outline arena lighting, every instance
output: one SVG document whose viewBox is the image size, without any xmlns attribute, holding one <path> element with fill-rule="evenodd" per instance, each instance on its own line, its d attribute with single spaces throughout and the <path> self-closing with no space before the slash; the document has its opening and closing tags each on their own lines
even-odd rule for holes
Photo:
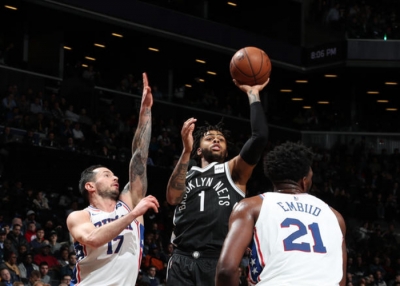
<svg viewBox="0 0 400 286">
<path fill-rule="evenodd" d="M 98 47 L 105 48 L 105 45 L 99 44 L 98 43 L 94 43 L 94 46 Z"/>
<path fill-rule="evenodd" d="M 303 106 L 303 109 L 311 109 L 311 106 Z"/>
<path fill-rule="evenodd" d="M 207 70 L 207 74 L 213 75 L 217 75 L 216 72 L 208 71 Z"/>
<path fill-rule="evenodd" d="M 185 84 L 185 87 L 191 88 L 192 86 L 193 85 L 187 84 Z"/>
<path fill-rule="evenodd" d="M 385 85 L 396 85 L 399 83 L 395 82 L 385 82 Z"/>
<path fill-rule="evenodd" d="M 338 76 L 334 74 L 325 74 L 324 77 L 329 78 L 335 78 Z"/>
<path fill-rule="evenodd" d="M 194 60 L 199 63 L 205 64 L 206 62 L 206 61 L 198 59 Z"/>
<path fill-rule="evenodd" d="M 367 94 L 379 94 L 379 91 L 367 91 Z"/>
<path fill-rule="evenodd" d="M 88 67 L 88 65 L 87 64 L 83 64 L 80 66 L 84 67 Z"/>
<path fill-rule="evenodd" d="M 227 2 L 228 5 L 236 7 L 238 5 L 236 3 L 232 2 Z"/>
<path fill-rule="evenodd" d="M 15 7 L 8 5 L 4 5 L 4 7 L 8 9 L 16 11 L 14 10 L 18 10 L 17 7 Z"/>
<path fill-rule="evenodd" d="M 290 89 L 281 89 L 280 92 L 285 93 L 290 93 L 293 91 Z"/>
<path fill-rule="evenodd" d="M 390 101 L 386 100 L 377 100 L 377 103 L 387 103 Z"/>
<path fill-rule="evenodd" d="M 303 101 L 303 98 L 291 98 L 292 101 Z"/>
<path fill-rule="evenodd" d="M 386 108 L 386 111 L 397 111 L 397 108 Z"/>
<path fill-rule="evenodd" d="M 67 50 L 72 50 L 72 48 L 68 46 L 64 46 L 63 48 Z"/>
<path fill-rule="evenodd" d="M 123 38 L 123 35 L 115 33 L 112 33 L 112 36 L 119 37 L 119 38 Z"/>
<path fill-rule="evenodd" d="M 205 82 L 205 80 L 200 78 L 197 80 L 200 82 Z"/>
<path fill-rule="evenodd" d="M 308 80 L 297 80 L 294 82 L 299 83 L 308 83 Z"/>
<path fill-rule="evenodd" d="M 86 56 L 85 55 L 85 59 L 93 61 L 97 60 L 96 59 L 92 57 Z"/>
<path fill-rule="evenodd" d="M 148 50 L 156 52 L 159 52 L 159 49 L 151 47 L 149 47 Z"/>
<path fill-rule="evenodd" d="M 329 101 L 319 101 L 316 103 L 321 104 L 329 104 Z"/>
</svg>

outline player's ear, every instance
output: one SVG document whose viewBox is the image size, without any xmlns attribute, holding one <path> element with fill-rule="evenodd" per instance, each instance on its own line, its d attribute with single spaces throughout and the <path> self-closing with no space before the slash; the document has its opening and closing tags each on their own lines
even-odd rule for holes
<svg viewBox="0 0 400 286">
<path fill-rule="evenodd" d="M 202 153 L 202 149 L 200 148 L 198 148 L 196 154 L 197 152 L 197 154 L 199 157 Z"/>
<path fill-rule="evenodd" d="M 89 191 L 94 190 L 94 183 L 92 182 L 88 182 L 85 184 L 85 188 Z"/>
</svg>

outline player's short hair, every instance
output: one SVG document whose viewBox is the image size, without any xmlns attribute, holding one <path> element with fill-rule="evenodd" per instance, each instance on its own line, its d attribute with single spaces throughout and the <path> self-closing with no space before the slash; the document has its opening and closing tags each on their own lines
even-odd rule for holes
<svg viewBox="0 0 400 286">
<path fill-rule="evenodd" d="M 191 157 L 195 159 L 198 159 L 197 150 L 199 148 L 201 139 L 209 131 L 217 131 L 221 133 L 224 137 L 227 143 L 228 150 L 232 143 L 230 140 L 230 133 L 232 133 L 228 130 L 223 128 L 224 124 L 223 119 L 221 119 L 216 125 L 212 125 L 205 121 L 205 125 L 197 127 L 197 129 L 193 134 L 193 147 Z"/>
<path fill-rule="evenodd" d="M 264 171 L 266 176 L 273 182 L 284 182 L 290 181 L 297 182 L 308 174 L 313 160 L 314 155 L 310 148 L 307 147 L 300 142 L 296 143 L 288 141 L 277 146 L 272 150 L 268 152 L 264 158 Z"/>
<path fill-rule="evenodd" d="M 98 168 L 105 167 L 101 165 L 92 165 L 84 170 L 81 174 L 81 177 L 79 183 L 79 188 L 80 192 L 85 200 L 88 202 L 89 200 L 88 196 L 88 192 L 85 187 L 85 185 L 88 181 L 89 182 L 93 181 L 95 174 L 93 171 Z"/>
</svg>

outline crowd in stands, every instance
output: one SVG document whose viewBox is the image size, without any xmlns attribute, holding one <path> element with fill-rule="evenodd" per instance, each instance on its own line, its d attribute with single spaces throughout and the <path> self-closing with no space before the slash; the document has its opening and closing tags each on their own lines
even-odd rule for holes
<svg viewBox="0 0 400 286">
<path fill-rule="evenodd" d="M 66 186 L 59 186 L 50 193 L 43 189 L 33 187 L 17 174 L 12 178 L 5 177 L 3 170 L 7 168 L 8 144 L 18 142 L 22 144 L 51 148 L 114 160 L 124 161 L 130 158 L 130 144 L 137 122 L 137 114 L 125 115 L 120 111 L 121 107 L 112 102 L 105 107 L 101 113 L 92 114 L 88 103 L 79 104 L 75 101 L 49 90 L 20 89 L 18 83 L 12 83 L 1 93 L 0 120 L 0 215 L 0 284 L 5 281 L 21 282 L 30 286 L 40 280 L 52 286 L 69 285 L 76 258 L 65 221 L 70 212 L 85 207 L 81 196 Z M 345 145 L 337 145 L 326 151 L 312 146 L 317 156 L 313 166 L 314 178 L 311 194 L 319 197 L 342 213 L 347 223 L 347 240 L 348 254 L 347 286 L 400 285 L 400 185 L 400 153 L 397 149 L 390 154 L 385 150 L 378 154 L 363 140 Z M 357 38 L 400 39 L 399 20 L 399 9 L 397 1 L 386 1 L 388 5 L 384 5 L 379 1 L 341 1 L 337 2 L 314 0 L 310 14 L 312 21 L 325 24 L 336 30 L 346 31 L 348 38 Z M 170 239 L 173 228 L 173 209 L 166 201 L 162 201 L 159 213 L 149 212 L 145 215 L 145 238 L 142 265 L 136 285 L 165 285 L 166 266 L 173 249 Z M 154 113 L 148 164 L 164 168 L 166 173 L 171 171 L 181 152 L 180 117 Z M 228 95 L 222 99 L 215 96 L 215 90 L 202 90 L 202 95 L 185 92 L 184 88 L 177 88 L 171 101 L 181 103 L 184 95 L 186 104 L 222 114 L 246 118 L 248 104 L 242 102 L 247 98 Z M 348 122 L 345 118 L 334 119 L 311 110 L 299 114 L 290 121 L 292 127 L 303 129 L 343 130 Z M 141 94 L 141 81 L 131 74 L 123 77 L 120 83 L 115 85 L 116 90 L 133 94 Z M 101 74 L 91 67 L 83 70 L 80 64 L 71 68 L 71 76 L 83 77 L 89 83 L 102 83 Z M 248 184 L 249 196 L 271 190 L 269 181 L 258 173 Z M 161 91 L 157 91 L 157 85 L 152 85 L 154 99 L 171 100 Z M 243 134 L 235 130 L 233 146 L 240 146 Z M 13 48 L 8 46 L 0 55 L 0 64 L 7 63 L 7 52 Z M 281 141 L 277 138 L 271 138 L 266 152 Z M 16 135 L 12 130 L 23 130 L 24 136 Z M 248 257 L 244 256 L 241 267 L 245 268 Z"/>
<path fill-rule="evenodd" d="M 365 139 L 345 145 L 337 145 L 326 151 L 312 146 L 317 156 L 313 166 L 314 182 L 311 193 L 319 197 L 342 213 L 348 225 L 347 240 L 349 259 L 347 276 L 349 285 L 400 285 L 400 234 L 399 229 L 400 153 L 397 149 L 390 155 L 385 149 L 378 155 Z M 0 269 L 6 269 L 14 280 L 21 280 L 27 285 L 32 285 L 34 279 L 41 279 L 51 285 L 60 285 L 69 279 L 76 260 L 65 223 L 66 217 L 71 211 L 85 207 L 79 194 L 69 190 L 65 192 L 66 186 L 60 186 L 51 193 L 39 188 L 34 188 L 25 182 L 23 178 L 13 179 L 2 176 L 0 191 L 0 258 L 2 262 Z M 26 130 L 21 143 L 63 150 L 67 152 L 80 152 L 93 156 L 102 156 L 111 160 L 126 160 L 130 155 L 130 143 L 137 121 L 137 114 L 123 119 L 114 104 L 108 105 L 106 110 L 97 116 L 87 114 L 81 105 L 77 109 L 57 93 L 30 90 L 20 91 L 17 84 L 9 85 L 2 99 L 0 123 L 4 128 L 0 138 L 0 155 L 2 159 L 7 158 L 7 144 L 15 140 L 12 129 Z M 169 241 L 173 227 L 172 222 L 173 208 L 163 201 L 158 214 L 150 212 L 145 215 L 145 237 L 142 268 L 136 285 L 162 285 L 165 281 L 166 265 L 174 246 Z M 149 164 L 161 167 L 170 172 L 180 154 L 180 124 L 164 114 L 154 114 L 153 134 L 150 146 Z M 270 190 L 270 185 L 265 177 L 257 175 L 249 184 L 249 196 Z M 267 151 L 280 142 L 277 138 L 271 138 Z M 55 210 L 64 214 L 56 217 Z M 150 284 L 155 281 L 160 284 Z"/>
<path fill-rule="evenodd" d="M 333 30 L 345 32 L 347 38 L 372 39 L 400 39 L 400 20 L 399 16 L 400 10 L 400 5 L 398 1 L 387 0 L 383 1 L 362 0 L 346 1 L 337 0 L 333 1 L 314 0 L 310 8 L 310 21 L 314 23 L 326 25 Z"/>
</svg>

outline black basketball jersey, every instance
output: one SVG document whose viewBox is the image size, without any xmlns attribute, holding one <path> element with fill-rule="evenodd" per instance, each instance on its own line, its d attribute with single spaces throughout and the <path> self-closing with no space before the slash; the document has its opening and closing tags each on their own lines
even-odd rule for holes
<svg viewBox="0 0 400 286">
<path fill-rule="evenodd" d="M 175 228 L 171 240 L 179 249 L 186 251 L 193 251 L 197 250 L 201 251 L 212 250 L 220 251 L 228 230 L 229 217 L 235 204 L 245 197 L 244 193 L 233 183 L 227 161 L 221 165 L 215 162 L 210 164 L 203 169 L 195 166 L 190 169 L 186 175 L 186 192 L 180 204 L 176 206 L 174 216 L 174 222 Z"/>
</svg>

